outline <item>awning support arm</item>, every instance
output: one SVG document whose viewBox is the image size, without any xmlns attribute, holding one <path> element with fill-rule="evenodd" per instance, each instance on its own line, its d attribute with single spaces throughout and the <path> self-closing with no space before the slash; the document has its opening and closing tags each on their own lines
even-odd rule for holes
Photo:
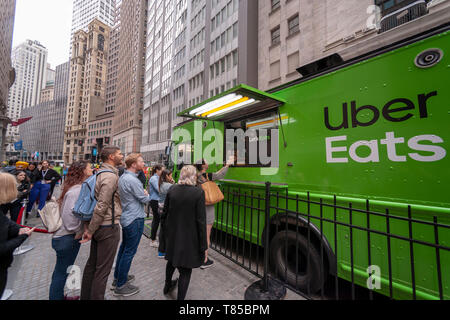
<svg viewBox="0 0 450 320">
<path fill-rule="evenodd" d="M 278 116 L 279 120 L 282 133 L 284 145 L 284 148 L 288 147 L 287 146 L 287 144 L 284 133 L 282 121 L 280 113 L 280 108 L 277 108 Z"/>
</svg>

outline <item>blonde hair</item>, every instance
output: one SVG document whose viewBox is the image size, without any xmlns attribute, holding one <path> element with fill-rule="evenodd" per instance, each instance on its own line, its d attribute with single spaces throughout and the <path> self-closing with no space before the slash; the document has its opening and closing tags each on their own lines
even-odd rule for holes
<svg viewBox="0 0 450 320">
<path fill-rule="evenodd" d="M 133 164 L 137 162 L 140 157 L 142 157 L 142 155 L 141 154 L 133 153 L 126 157 L 125 162 L 127 169 L 131 168 Z"/>
<path fill-rule="evenodd" d="M 197 170 L 194 166 L 190 165 L 188 165 L 183 167 L 180 173 L 180 178 L 178 184 L 183 185 L 190 185 L 194 186 L 197 185 Z"/>
<path fill-rule="evenodd" d="M 17 189 L 17 182 L 16 178 L 12 175 L 8 173 L 0 173 L 0 204 L 5 204 L 9 203 L 15 199 L 16 199 L 18 194 Z"/>
</svg>

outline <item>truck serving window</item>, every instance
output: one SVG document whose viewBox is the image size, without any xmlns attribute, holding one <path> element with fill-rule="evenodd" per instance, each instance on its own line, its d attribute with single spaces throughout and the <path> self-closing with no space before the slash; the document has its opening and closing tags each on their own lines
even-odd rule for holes
<svg viewBox="0 0 450 320">
<path fill-rule="evenodd" d="M 272 138 L 278 138 L 278 135 L 274 135 L 274 130 L 278 130 L 279 120 L 278 115 L 275 111 L 243 120 L 227 123 L 225 123 L 225 142 L 226 150 L 224 161 L 232 154 L 235 158 L 235 167 L 272 167 L 271 156 L 274 151 L 273 149 Z"/>
<path fill-rule="evenodd" d="M 186 164 L 193 164 L 194 156 L 194 147 L 193 142 L 189 143 L 191 144 L 187 143 L 180 144 L 176 146 L 177 150 L 177 154 L 176 165 L 181 169 Z"/>
</svg>

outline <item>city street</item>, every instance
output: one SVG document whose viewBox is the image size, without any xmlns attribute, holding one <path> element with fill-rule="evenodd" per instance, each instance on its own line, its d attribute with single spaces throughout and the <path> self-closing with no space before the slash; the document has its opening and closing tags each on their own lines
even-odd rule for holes
<svg viewBox="0 0 450 320">
<path fill-rule="evenodd" d="M 48 300 L 50 283 L 56 260 L 56 253 L 51 247 L 51 235 L 34 233 L 24 244 L 34 246 L 34 249 L 22 255 L 15 256 L 13 264 L 9 271 L 7 289 L 14 290 L 10 300 Z M 213 250 L 209 250 L 211 257 L 215 262 L 214 266 L 205 270 L 197 269 L 193 271 L 189 289 L 186 299 L 191 300 L 243 300 L 247 287 L 260 279 L 249 273 Z M 150 241 L 147 237 L 143 236 L 129 273 L 137 276 L 134 284 L 140 288 L 140 293 L 127 298 L 120 298 L 114 297 L 110 288 L 113 278 L 113 270 L 110 275 L 105 299 L 112 300 L 176 300 L 176 290 L 167 296 L 163 295 L 166 260 L 157 258 L 157 249 L 150 247 Z M 83 244 L 80 250 L 75 265 L 80 267 L 81 273 L 88 259 L 90 244 Z M 302 297 L 288 290 L 285 300 L 302 300 Z M 28 220 L 28 225 L 33 226 L 42 225 L 40 219 L 33 218 Z M 69 296 L 79 295 L 79 290 L 68 291 Z M 55 195 L 59 194 L 59 190 L 55 190 Z M 174 278 L 178 276 L 176 271 Z"/>
<path fill-rule="evenodd" d="M 450 131 L 448 127 L 450 48 L 450 0 L 347 0 L 325 1 L 299 0 L 163 0 L 0 0 L 0 265 L 0 290 L 8 289 L 5 300 L 49 300 L 49 295 L 61 299 L 65 268 L 70 264 L 65 290 L 67 301 L 80 297 L 83 274 L 88 260 L 85 283 L 90 283 L 91 266 L 95 264 L 94 289 L 108 278 L 105 300 L 177 300 L 177 290 L 163 295 L 167 262 L 152 242 L 161 221 L 168 259 L 181 270 L 179 298 L 184 298 L 191 266 L 203 265 L 192 271 L 186 300 L 243 300 L 247 299 L 328 301 L 333 300 L 450 300 L 450 221 L 449 180 Z M 19 211 L 27 203 L 35 206 L 23 225 L 45 229 L 36 208 L 41 207 L 46 227 L 62 238 L 53 242 L 58 254 L 57 272 L 51 285 L 57 258 L 52 245 L 52 234 L 32 232 L 25 228 L 13 237 L 9 219 L 20 222 Z M 76 233 L 81 220 L 91 224 L 84 232 L 76 262 L 70 234 Z M 45 205 L 50 194 L 59 199 L 62 182 L 66 187 L 58 213 L 57 205 Z M 119 237 L 110 227 L 120 223 L 123 246 L 119 256 L 114 250 Z M 82 294 L 103 300 L 103 288 L 86 292 Z M 11 264 L 10 252 L 28 235 Z M 134 252 L 129 275 L 135 276 L 133 283 L 123 283 Z M 120 277 L 117 290 L 111 290 L 115 271 Z M 208 242 L 209 259 L 202 259 Z"/>
<path fill-rule="evenodd" d="M 55 252 L 51 247 L 51 236 L 44 234 L 34 234 L 25 244 L 33 245 L 34 249 L 22 255 L 15 257 L 13 264 L 9 271 L 7 288 L 13 290 L 13 294 L 10 300 L 48 300 L 49 289 L 53 270 L 56 260 Z M 188 300 L 243 300 L 246 288 L 259 279 L 211 249 L 210 254 L 215 263 L 213 267 L 204 270 L 194 269 L 187 297 Z M 150 240 L 143 236 L 136 256 L 133 262 L 130 273 L 136 276 L 134 284 L 140 288 L 140 293 L 127 298 L 116 298 L 109 289 L 113 280 L 113 272 L 111 272 L 108 282 L 108 288 L 106 294 L 106 299 L 111 300 L 123 299 L 128 300 L 176 300 L 176 290 L 167 296 L 164 296 L 162 291 L 164 283 L 166 260 L 157 258 L 157 249 L 150 247 Z M 89 254 L 89 244 L 83 244 L 76 261 L 76 265 L 83 269 Z M 300 296 L 288 290 L 286 300 L 303 300 Z M 78 295 L 79 291 L 70 291 L 68 295 Z M 32 222 L 39 222 L 35 218 Z"/>
</svg>

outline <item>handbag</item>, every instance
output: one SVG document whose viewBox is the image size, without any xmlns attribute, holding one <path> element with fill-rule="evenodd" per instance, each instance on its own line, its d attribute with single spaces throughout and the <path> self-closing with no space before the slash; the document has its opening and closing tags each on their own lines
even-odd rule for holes
<svg viewBox="0 0 450 320">
<path fill-rule="evenodd" d="M 215 182 L 209 180 L 208 175 L 205 176 L 207 176 L 207 180 L 205 183 L 201 184 L 201 186 L 205 193 L 205 204 L 208 205 L 214 205 L 224 200 L 224 196 L 222 192 L 218 186 Z"/>
<path fill-rule="evenodd" d="M 54 197 L 51 200 L 47 202 L 42 210 L 38 210 L 41 219 L 44 226 L 47 230 L 49 233 L 53 233 L 59 230 L 62 225 L 62 218 L 61 218 L 59 205 Z"/>
</svg>

